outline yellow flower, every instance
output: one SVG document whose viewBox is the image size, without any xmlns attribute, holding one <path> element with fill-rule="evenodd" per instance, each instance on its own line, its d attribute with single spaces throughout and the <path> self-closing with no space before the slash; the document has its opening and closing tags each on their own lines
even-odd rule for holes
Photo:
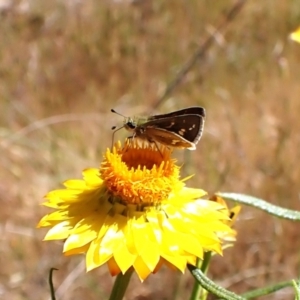
<svg viewBox="0 0 300 300">
<path fill-rule="evenodd" d="M 299 43 L 300 43 L 300 26 L 298 29 L 290 34 L 290 38 L 295 41 Z"/>
<path fill-rule="evenodd" d="M 204 251 L 211 251 L 222 254 L 222 235 L 234 237 L 235 233 L 229 226 L 229 215 L 227 207 L 214 201 L 200 199 L 207 193 L 203 190 L 185 187 L 184 180 L 179 178 L 180 169 L 171 157 L 171 151 L 168 147 L 152 145 L 147 143 L 141 145 L 133 141 L 127 142 L 123 148 L 120 142 L 116 144 L 112 150 L 107 150 L 102 163 L 99 169 L 88 169 L 83 172 L 83 180 L 69 180 L 64 183 L 65 189 L 55 190 L 48 193 L 44 205 L 56 210 L 41 219 L 37 227 L 51 227 L 44 240 L 65 240 L 63 253 L 67 255 L 86 253 L 86 267 L 88 271 L 107 263 L 109 269 L 112 275 L 126 272 L 129 268 L 133 267 L 142 281 L 150 274 L 155 272 L 164 264 L 172 268 L 176 268 L 183 272 L 187 264 L 195 265 L 198 257 L 202 260 Z"/>
<path fill-rule="evenodd" d="M 239 213 L 240 213 L 241 208 L 242 207 L 238 205 L 233 207 L 230 209 L 228 209 L 227 205 L 225 200 L 219 196 L 215 195 L 214 195 L 209 198 L 211 201 L 215 201 L 227 208 L 229 219 L 226 223 L 227 224 L 231 227 L 232 227 L 236 220 Z M 224 246 L 223 244 L 223 249 L 232 246 L 232 242 L 236 241 L 235 240 L 236 232 L 226 232 L 226 231 L 222 233 L 219 233 L 219 236 L 225 244 Z"/>
</svg>

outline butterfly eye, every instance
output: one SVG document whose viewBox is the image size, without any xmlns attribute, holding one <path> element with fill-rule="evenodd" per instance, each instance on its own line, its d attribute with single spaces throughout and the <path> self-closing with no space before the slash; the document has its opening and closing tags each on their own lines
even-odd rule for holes
<svg viewBox="0 0 300 300">
<path fill-rule="evenodd" d="M 136 128 L 136 124 L 132 121 L 134 120 L 130 120 L 124 125 L 126 126 L 130 129 L 135 129 Z"/>
</svg>

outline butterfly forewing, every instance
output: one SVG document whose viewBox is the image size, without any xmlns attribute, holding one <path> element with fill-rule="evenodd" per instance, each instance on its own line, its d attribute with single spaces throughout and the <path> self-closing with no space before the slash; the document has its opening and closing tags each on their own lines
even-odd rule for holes
<svg viewBox="0 0 300 300">
<path fill-rule="evenodd" d="M 151 116 L 147 119 L 150 121 L 151 120 L 155 120 L 170 117 L 175 116 L 188 115 L 193 114 L 203 116 L 201 117 L 205 118 L 205 109 L 201 107 L 191 107 L 183 109 L 180 110 L 165 114 Z"/>
<path fill-rule="evenodd" d="M 191 142 L 198 141 L 201 136 L 203 127 L 204 121 L 203 117 L 196 115 L 184 115 L 180 116 L 168 117 L 162 119 L 152 120 L 147 122 L 142 126 L 146 132 L 148 128 L 157 129 L 162 129 L 166 131 L 171 133 L 171 132 L 176 134 L 186 139 Z"/>
</svg>

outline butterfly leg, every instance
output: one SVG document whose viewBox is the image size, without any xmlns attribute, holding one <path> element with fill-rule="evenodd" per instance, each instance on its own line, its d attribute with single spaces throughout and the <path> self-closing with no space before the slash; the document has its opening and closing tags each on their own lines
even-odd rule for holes
<svg viewBox="0 0 300 300">
<path fill-rule="evenodd" d="M 154 143 L 156 148 L 160 154 L 163 159 L 163 155 L 158 146 L 155 140 L 153 139 L 148 138 L 148 140 L 147 138 L 148 142 L 152 144 L 153 143 Z"/>
</svg>

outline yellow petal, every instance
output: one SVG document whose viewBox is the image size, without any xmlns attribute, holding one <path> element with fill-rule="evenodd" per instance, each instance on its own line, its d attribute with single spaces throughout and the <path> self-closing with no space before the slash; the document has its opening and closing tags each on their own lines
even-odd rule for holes
<svg viewBox="0 0 300 300">
<path fill-rule="evenodd" d="M 45 240 L 55 240 L 66 239 L 69 235 L 69 233 L 72 228 L 67 220 L 56 225 L 49 230 L 44 239 Z"/>
<path fill-rule="evenodd" d="M 290 38 L 295 41 L 299 43 L 300 43 L 300 26 L 297 30 L 290 34 Z"/>
</svg>

